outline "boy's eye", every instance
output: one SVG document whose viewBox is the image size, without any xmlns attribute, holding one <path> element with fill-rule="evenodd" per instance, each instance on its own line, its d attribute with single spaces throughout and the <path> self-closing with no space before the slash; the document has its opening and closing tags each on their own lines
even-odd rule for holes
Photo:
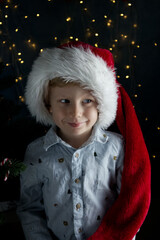
<svg viewBox="0 0 160 240">
<path fill-rule="evenodd" d="M 60 102 L 63 103 L 69 103 L 71 102 L 67 99 L 61 99 Z"/>
<path fill-rule="evenodd" d="M 87 103 L 91 103 L 93 101 L 90 99 L 86 99 L 82 102 Z"/>
</svg>

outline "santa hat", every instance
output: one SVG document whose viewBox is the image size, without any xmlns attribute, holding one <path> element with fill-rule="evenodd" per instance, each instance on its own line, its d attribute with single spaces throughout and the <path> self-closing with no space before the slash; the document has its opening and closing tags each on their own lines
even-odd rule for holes
<svg viewBox="0 0 160 240">
<path fill-rule="evenodd" d="M 43 93 L 48 81 L 56 77 L 62 77 L 66 82 L 75 81 L 80 82 L 85 88 L 90 89 L 97 100 L 100 114 L 99 117 L 98 125 L 103 128 L 110 126 L 115 119 L 118 127 L 125 140 L 125 151 L 124 168 L 122 176 L 122 182 L 120 194 L 115 202 L 105 215 L 99 228 L 88 240 L 131 240 L 135 235 L 141 226 L 147 214 L 150 203 L 150 189 L 151 177 L 150 162 L 148 153 L 133 105 L 128 95 L 122 86 L 117 85 L 114 69 L 114 64 L 112 54 L 107 50 L 98 48 L 79 42 L 72 42 L 59 48 L 47 49 L 41 54 L 35 62 L 31 71 L 26 88 L 26 101 L 33 116 L 36 116 L 37 120 L 45 124 L 51 124 L 50 115 L 45 107 L 43 99 Z"/>
<path fill-rule="evenodd" d="M 33 65 L 32 71 L 29 75 L 28 81 L 26 89 L 26 102 L 29 108 L 32 115 L 36 117 L 36 120 L 46 125 L 53 124 L 53 120 L 51 115 L 46 108 L 44 101 L 44 91 L 50 80 L 57 78 L 62 78 L 66 82 L 77 82 L 81 84 L 85 89 L 91 90 L 93 95 L 98 102 L 99 117 L 97 125 L 98 125 L 102 128 L 108 128 L 112 123 L 115 119 L 117 107 L 117 100 L 118 96 L 117 91 L 117 84 L 115 80 L 115 76 L 112 55 L 109 51 L 105 50 L 106 61 L 97 55 L 93 54 L 90 48 L 83 44 L 83 46 L 79 44 L 80 45 L 64 45 L 63 48 L 59 48 L 45 49 L 36 60 Z"/>
</svg>

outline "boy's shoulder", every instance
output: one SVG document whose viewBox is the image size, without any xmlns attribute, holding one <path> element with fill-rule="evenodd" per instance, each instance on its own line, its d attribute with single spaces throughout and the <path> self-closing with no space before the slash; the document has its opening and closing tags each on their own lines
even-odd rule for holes
<svg viewBox="0 0 160 240">
<path fill-rule="evenodd" d="M 44 139 L 45 135 L 40 137 L 39 137 L 34 140 L 28 144 L 27 149 L 31 150 L 34 149 L 32 150 L 39 148 L 41 148 L 42 150 L 44 143 Z"/>
<path fill-rule="evenodd" d="M 109 131 L 107 131 L 109 130 L 105 131 L 106 135 L 108 138 L 108 139 L 110 142 L 111 143 L 114 145 L 124 145 L 124 139 L 122 135 L 118 133 Z"/>
</svg>

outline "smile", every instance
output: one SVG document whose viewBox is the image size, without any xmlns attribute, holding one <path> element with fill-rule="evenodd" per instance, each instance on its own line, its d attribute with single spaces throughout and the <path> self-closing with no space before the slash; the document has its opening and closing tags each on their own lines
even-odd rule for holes
<svg viewBox="0 0 160 240">
<path fill-rule="evenodd" d="M 77 122 L 79 123 L 68 123 L 71 127 L 76 128 L 77 128 L 83 125 L 85 122 L 79 122 L 81 123 Z"/>
</svg>

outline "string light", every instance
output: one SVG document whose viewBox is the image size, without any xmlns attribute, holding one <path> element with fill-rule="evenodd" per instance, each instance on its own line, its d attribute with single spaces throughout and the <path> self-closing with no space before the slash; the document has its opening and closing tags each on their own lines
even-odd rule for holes
<svg viewBox="0 0 160 240">
<path fill-rule="evenodd" d="M 67 17 L 66 20 L 67 22 L 71 21 L 71 17 Z"/>
</svg>

